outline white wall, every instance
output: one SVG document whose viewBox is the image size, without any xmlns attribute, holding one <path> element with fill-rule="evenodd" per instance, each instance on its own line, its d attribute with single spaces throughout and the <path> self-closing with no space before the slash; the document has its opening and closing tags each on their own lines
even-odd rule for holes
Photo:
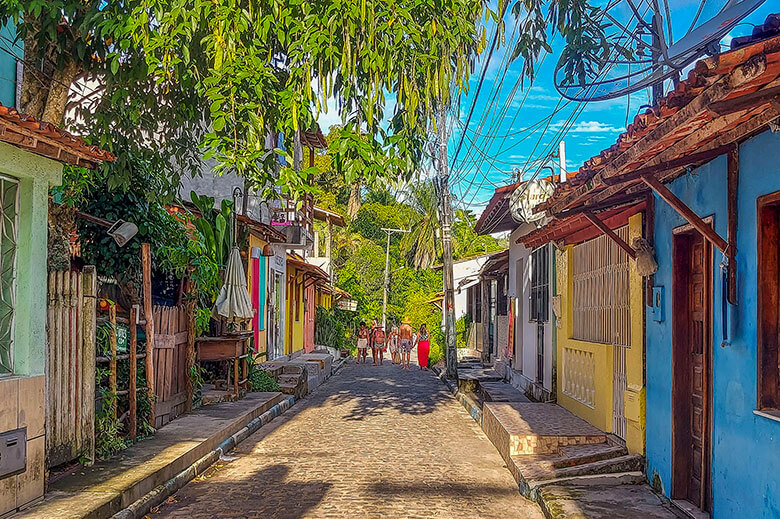
<svg viewBox="0 0 780 519">
<path fill-rule="evenodd" d="M 453 264 L 454 287 L 457 287 L 461 280 L 472 277 L 476 277 L 487 259 L 489 255 L 483 255 L 468 260 L 458 261 Z M 455 289 L 455 318 L 456 320 L 463 316 L 467 313 L 467 289 L 460 290 Z"/>
<path fill-rule="evenodd" d="M 512 363 L 512 367 L 514 371 L 513 382 L 524 388 L 531 383 L 535 383 L 537 375 L 537 322 L 529 322 L 531 265 L 530 256 L 532 251 L 517 243 L 518 238 L 530 232 L 534 227 L 525 225 L 515 229 L 510 236 L 509 263 L 509 296 L 515 299 L 516 326 L 515 343 L 515 357 Z M 552 389 L 554 316 L 552 310 L 554 256 L 551 251 L 549 270 L 550 287 L 549 308 L 550 321 L 544 325 L 544 362 L 543 385 L 546 390 Z M 554 247 L 550 243 L 546 247 Z"/>
</svg>

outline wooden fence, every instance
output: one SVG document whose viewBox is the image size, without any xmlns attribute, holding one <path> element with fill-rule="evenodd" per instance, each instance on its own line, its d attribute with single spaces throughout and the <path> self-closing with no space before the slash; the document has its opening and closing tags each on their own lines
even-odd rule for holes
<svg viewBox="0 0 780 519">
<path fill-rule="evenodd" d="M 155 341 L 153 353 L 154 359 L 154 386 L 156 390 L 155 415 L 155 428 L 161 427 L 186 411 L 188 402 L 187 385 L 190 367 L 193 359 L 188 359 L 189 329 L 189 315 L 184 304 L 176 307 L 155 306 L 153 313 L 155 336 Z"/>
<path fill-rule="evenodd" d="M 95 392 L 95 341 L 96 319 L 96 272 L 94 266 L 86 266 L 81 273 L 65 271 L 50 272 L 48 282 L 46 376 L 46 460 L 49 468 L 84 456 L 92 460 L 95 452 L 94 427 Z"/>
</svg>

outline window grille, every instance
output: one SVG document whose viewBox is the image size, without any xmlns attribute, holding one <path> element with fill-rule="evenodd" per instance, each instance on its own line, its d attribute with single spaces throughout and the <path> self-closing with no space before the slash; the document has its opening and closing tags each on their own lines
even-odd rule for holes
<svg viewBox="0 0 780 519">
<path fill-rule="evenodd" d="M 7 177 L 0 176 L 0 375 L 13 373 L 13 355 L 14 321 L 17 237 L 18 227 L 18 181 Z"/>
<path fill-rule="evenodd" d="M 576 246 L 573 250 L 573 338 L 579 340 L 630 347 L 630 329 L 631 317 L 630 313 L 629 256 L 605 234 Z M 629 242 L 628 227 L 624 226 L 615 232 L 624 240 Z"/>
<path fill-rule="evenodd" d="M 531 259 L 530 313 L 530 321 L 543 322 L 549 322 L 549 274 L 550 250 L 548 246 L 544 246 L 532 252 Z"/>
</svg>

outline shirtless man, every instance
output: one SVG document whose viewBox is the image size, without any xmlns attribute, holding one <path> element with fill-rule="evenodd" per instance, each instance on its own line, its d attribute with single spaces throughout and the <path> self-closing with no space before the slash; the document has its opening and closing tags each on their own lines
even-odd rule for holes
<svg viewBox="0 0 780 519">
<path fill-rule="evenodd" d="M 409 369 L 410 364 L 410 355 L 413 345 L 413 331 L 407 319 L 404 319 L 399 330 L 400 344 L 400 348 L 402 359 L 402 369 Z"/>
<path fill-rule="evenodd" d="M 379 358 L 379 364 L 383 365 L 383 349 L 385 345 L 385 330 L 378 324 L 376 318 L 372 322 L 372 344 L 373 364 L 377 365 L 377 355 Z"/>
<path fill-rule="evenodd" d="M 361 321 L 360 325 L 360 329 L 358 330 L 357 349 L 357 363 L 360 364 L 362 358 L 362 363 L 365 364 L 367 355 L 367 351 L 369 339 L 369 331 L 366 326 L 365 322 Z"/>
</svg>

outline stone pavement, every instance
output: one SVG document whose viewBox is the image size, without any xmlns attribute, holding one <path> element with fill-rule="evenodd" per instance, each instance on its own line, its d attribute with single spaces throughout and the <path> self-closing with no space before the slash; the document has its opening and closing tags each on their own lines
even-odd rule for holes
<svg viewBox="0 0 780 519">
<path fill-rule="evenodd" d="M 476 424 L 431 372 L 404 371 L 388 362 L 382 367 L 351 365 L 283 415 L 240 444 L 238 448 L 203 477 L 199 477 L 170 498 L 151 518 L 218 519 L 259 518 L 341 518 L 358 519 L 381 518 L 397 519 L 414 518 L 493 518 L 538 519 L 543 515 L 536 504 L 523 498 L 497 451 Z"/>
</svg>

